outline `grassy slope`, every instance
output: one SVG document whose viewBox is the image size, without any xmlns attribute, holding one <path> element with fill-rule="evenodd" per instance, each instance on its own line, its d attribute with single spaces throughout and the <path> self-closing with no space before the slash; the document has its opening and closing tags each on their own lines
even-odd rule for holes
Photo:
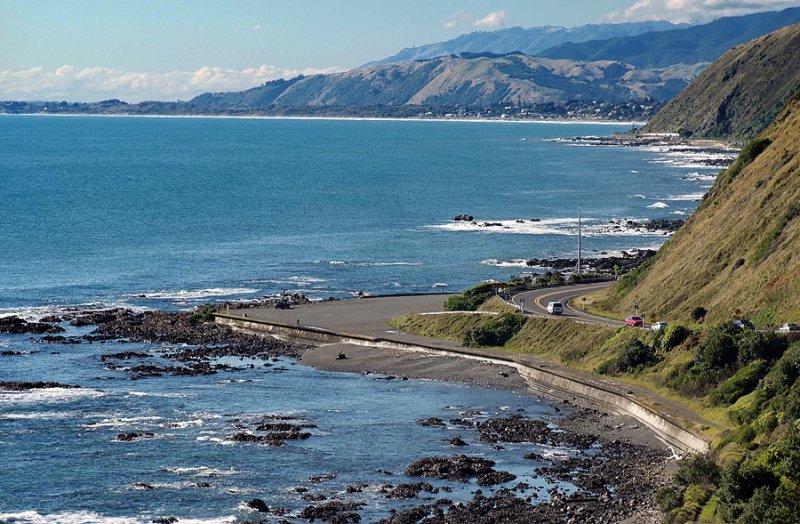
<svg viewBox="0 0 800 524">
<path fill-rule="evenodd" d="M 719 138 L 752 138 L 769 125 L 789 98 L 800 88 L 800 24 L 796 24 L 731 49 L 711 66 L 691 85 L 666 105 L 644 128 L 644 132 L 676 132 L 689 129 L 696 137 Z"/>
<path fill-rule="evenodd" d="M 731 180 L 730 170 L 720 175 L 708 196 L 682 229 L 663 247 L 650 267 L 639 273 L 634 286 L 618 286 L 617 300 L 613 305 L 617 312 L 628 311 L 635 304 L 662 319 L 686 321 L 694 306 L 703 306 L 709 311 L 707 319 L 713 321 L 733 318 L 738 312 L 765 326 L 800 319 L 800 219 L 792 214 L 800 201 L 800 99 L 796 96 L 776 121 L 762 136 L 772 141 L 765 151 Z"/>
</svg>

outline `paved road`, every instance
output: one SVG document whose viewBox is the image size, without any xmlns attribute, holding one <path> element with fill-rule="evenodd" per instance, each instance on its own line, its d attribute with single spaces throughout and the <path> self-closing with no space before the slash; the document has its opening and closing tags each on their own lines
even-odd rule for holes
<svg viewBox="0 0 800 524">
<path fill-rule="evenodd" d="M 609 287 L 613 282 L 604 282 L 592 284 L 583 284 L 540 289 L 521 293 L 512 297 L 511 302 L 522 309 L 524 313 L 553 318 L 558 318 L 558 316 L 550 315 L 546 310 L 548 302 L 561 302 L 564 306 L 564 312 L 562 318 L 612 326 L 624 326 L 625 322 L 591 315 L 572 308 L 567 304 L 570 300 L 585 294 Z"/>
</svg>

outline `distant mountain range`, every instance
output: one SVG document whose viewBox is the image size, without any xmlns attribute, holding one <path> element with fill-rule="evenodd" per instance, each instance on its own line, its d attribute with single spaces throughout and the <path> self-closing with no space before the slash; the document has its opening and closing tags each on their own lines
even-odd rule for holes
<svg viewBox="0 0 800 524">
<path fill-rule="evenodd" d="M 634 65 L 640 68 L 662 68 L 677 64 L 691 64 L 714 61 L 734 46 L 800 21 L 800 8 L 791 8 L 778 12 L 767 12 L 735 17 L 722 18 L 706 24 L 675 30 L 650 32 L 634 36 L 619 37 L 606 40 L 564 44 L 538 53 L 539 56 L 557 59 L 590 61 L 599 60 L 613 60 Z"/>
<path fill-rule="evenodd" d="M 743 139 L 752 138 L 768 126 L 790 98 L 800 90 L 800 22 L 733 48 L 712 65 L 688 88 L 673 99 L 650 121 L 644 131 L 677 132 L 686 135 L 708 138 L 731 137 Z"/>
<path fill-rule="evenodd" d="M 731 47 L 800 20 L 800 7 L 782 11 L 727 18 L 703 25 L 677 28 L 666 22 L 585 26 L 571 30 L 559 28 L 510 29 L 488 33 L 473 33 L 445 43 L 407 50 L 382 62 L 341 73 L 277 80 L 242 92 L 206 93 L 186 102 L 146 102 L 131 105 L 115 100 L 89 104 L 0 102 L 0 112 L 32 112 L 148 114 L 395 116 L 497 116 L 499 111 L 510 117 L 527 118 L 541 116 L 620 119 L 648 119 L 660 106 L 680 92 L 714 60 Z M 653 27 L 674 29 L 552 47 L 535 57 L 525 54 L 554 40 L 589 38 L 600 35 L 643 32 Z M 392 61 L 402 56 L 414 56 L 414 60 Z M 480 48 L 480 52 L 461 51 L 453 55 L 451 51 Z M 447 50 L 446 56 L 424 58 Z M 511 47 L 514 52 L 494 53 Z"/>
<path fill-rule="evenodd" d="M 485 53 L 506 54 L 514 52 L 535 56 L 546 49 L 569 42 L 582 42 L 637 35 L 654 31 L 663 31 L 688 27 L 688 25 L 678 25 L 665 21 L 648 21 L 644 22 L 613 24 L 593 24 L 570 28 L 554 26 L 544 26 L 529 28 L 516 27 L 492 31 L 479 31 L 462 35 L 447 41 L 404 49 L 393 56 L 367 64 L 366 66 L 395 63 L 412 60 L 428 60 L 450 55 L 459 55 L 463 53 Z"/>
</svg>

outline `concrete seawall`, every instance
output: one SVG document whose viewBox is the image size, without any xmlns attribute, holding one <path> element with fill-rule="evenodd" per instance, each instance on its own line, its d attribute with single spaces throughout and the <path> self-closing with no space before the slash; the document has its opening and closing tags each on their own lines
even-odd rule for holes
<svg viewBox="0 0 800 524">
<path fill-rule="evenodd" d="M 217 323 L 228 326 L 235 330 L 261 336 L 267 335 L 281 339 L 299 341 L 315 344 L 329 344 L 340 343 L 407 351 L 424 352 L 480 360 L 514 367 L 527 381 L 531 389 L 551 398 L 575 398 L 609 412 L 628 415 L 648 427 L 667 443 L 685 452 L 707 452 L 710 448 L 708 442 L 685 426 L 681 420 L 646 403 L 632 395 L 625 388 L 607 381 L 592 378 L 554 364 L 545 363 L 533 357 L 487 348 L 444 347 L 433 344 L 410 343 L 386 338 L 344 333 L 316 327 L 296 326 L 238 315 L 218 314 L 214 317 Z"/>
</svg>

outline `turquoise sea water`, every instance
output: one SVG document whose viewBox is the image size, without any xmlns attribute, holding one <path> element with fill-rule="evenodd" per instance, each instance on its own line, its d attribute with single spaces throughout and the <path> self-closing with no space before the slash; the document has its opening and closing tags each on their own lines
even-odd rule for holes
<svg viewBox="0 0 800 524">
<path fill-rule="evenodd" d="M 503 278 L 528 270 L 507 260 L 574 254 L 578 208 L 586 219 L 584 244 L 589 254 L 660 245 L 664 237 L 608 228 L 608 220 L 681 217 L 692 210 L 717 170 L 700 167 L 692 155 L 632 148 L 584 147 L 544 139 L 625 131 L 626 126 L 444 122 L 20 117 L 0 116 L 0 315 L 15 313 L 31 318 L 72 306 L 119 305 L 140 308 L 185 309 L 206 301 L 254 298 L 287 290 L 304 292 L 313 298 L 349 296 L 352 292 L 387 293 L 430 291 L 435 282 L 459 289 L 486 278 Z M 550 456 L 571 451 L 513 444 L 500 451 L 479 442 L 474 430 L 420 427 L 418 418 L 484 417 L 522 410 L 531 417 L 553 416 L 553 408 L 528 395 L 422 381 L 389 381 L 370 376 L 323 373 L 288 361 L 231 363 L 256 367 L 211 376 L 154 378 L 132 382 L 124 371 L 107 369 L 99 355 L 120 351 L 145 351 L 157 359 L 164 348 L 153 344 L 43 344 L 26 335 L 0 335 L 0 351 L 23 353 L 0 357 L 0 380 L 47 380 L 83 386 L 80 390 L 53 389 L 0 395 L 0 520 L 15 522 L 147 522 L 158 516 L 224 522 L 256 517 L 242 505 L 256 496 L 295 515 L 309 503 L 294 487 L 365 503 L 364 519 L 372 522 L 417 501 L 390 501 L 376 491 L 382 483 L 411 482 L 402 469 L 421 457 L 454 453 L 446 441 L 458 434 L 470 444 L 462 451 L 491 458 L 546 500 L 549 483 L 532 472 L 538 463 L 521 459 L 530 451 Z M 267 414 L 293 415 L 316 426 L 308 440 L 290 442 L 283 448 L 233 443 L 228 437 Z M 476 484 L 438 483 L 455 491 L 441 495 L 458 501 L 470 498 Z M 462 212 L 502 226 L 480 227 L 450 221 Z M 153 438 L 119 443 L 114 437 L 123 432 L 153 432 Z M 328 473 L 337 476 L 314 485 L 307 478 Z M 362 493 L 346 493 L 347 485 L 368 483 Z M 89 329 L 67 326 L 69 335 L 81 335 Z"/>
<path fill-rule="evenodd" d="M 485 278 L 506 278 L 525 269 L 488 265 L 494 261 L 575 254 L 577 209 L 582 208 L 588 235 L 585 245 L 589 253 L 659 245 L 664 237 L 590 232 L 614 218 L 668 218 L 693 210 L 716 170 L 702 169 L 680 155 L 633 148 L 583 147 L 542 140 L 554 137 L 609 134 L 629 126 L 448 122 L 47 117 L 0 116 L 0 246 L 0 313 L 50 304 L 119 303 L 149 307 L 188 307 L 201 301 L 256 297 L 288 289 L 304 291 L 312 297 L 345 296 L 352 292 L 387 293 L 428 291 L 439 281 L 459 290 Z M 480 222 L 502 222 L 509 228 L 460 228 L 450 220 L 465 212 Z M 536 218 L 543 222 L 515 223 Z"/>
</svg>

